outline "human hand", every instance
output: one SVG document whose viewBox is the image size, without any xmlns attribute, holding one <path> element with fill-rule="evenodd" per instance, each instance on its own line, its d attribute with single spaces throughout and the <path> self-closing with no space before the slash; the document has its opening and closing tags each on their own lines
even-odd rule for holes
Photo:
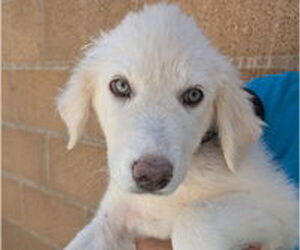
<svg viewBox="0 0 300 250">
<path fill-rule="evenodd" d="M 165 241 L 153 239 L 138 239 L 137 242 L 137 250 L 172 250 L 171 242 L 168 240 Z M 246 250 L 261 250 L 261 246 L 258 244 L 251 244 Z"/>
</svg>

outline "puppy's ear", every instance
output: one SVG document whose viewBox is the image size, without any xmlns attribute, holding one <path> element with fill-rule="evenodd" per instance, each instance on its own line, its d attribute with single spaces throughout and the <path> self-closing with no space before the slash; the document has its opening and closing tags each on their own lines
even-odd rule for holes
<svg viewBox="0 0 300 250">
<path fill-rule="evenodd" d="M 58 97 L 57 100 L 57 107 L 60 115 L 66 124 L 68 129 L 69 136 L 69 140 L 67 148 L 71 150 L 80 137 L 82 133 L 88 117 L 89 112 L 92 93 L 92 89 L 93 73 L 90 71 L 88 71 L 86 66 L 82 63 L 76 67 L 71 76 L 68 82 L 66 87 Z"/>
<path fill-rule="evenodd" d="M 234 172 L 239 165 L 240 161 L 251 144 L 253 144 L 259 137 L 261 133 L 261 128 L 262 122 L 255 114 L 251 103 L 249 100 L 249 94 L 241 89 L 241 83 L 237 74 L 234 70 L 230 73 L 222 76 L 218 86 L 216 101 L 216 118 L 219 136 L 221 145 L 226 163 L 229 169 Z"/>
</svg>

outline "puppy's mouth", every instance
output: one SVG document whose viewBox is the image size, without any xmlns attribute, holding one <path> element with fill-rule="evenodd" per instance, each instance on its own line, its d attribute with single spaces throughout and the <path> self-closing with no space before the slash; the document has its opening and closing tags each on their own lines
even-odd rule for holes
<svg viewBox="0 0 300 250">
<path fill-rule="evenodd" d="M 146 190 L 139 188 L 133 188 L 129 190 L 131 191 L 130 192 L 134 194 L 143 195 L 151 195 L 162 196 L 166 195 L 164 191 L 162 190 L 154 191 Z"/>
</svg>

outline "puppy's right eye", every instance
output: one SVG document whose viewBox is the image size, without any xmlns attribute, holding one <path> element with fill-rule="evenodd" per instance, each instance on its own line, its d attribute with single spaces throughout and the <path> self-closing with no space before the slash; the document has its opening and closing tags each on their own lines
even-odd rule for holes
<svg viewBox="0 0 300 250">
<path fill-rule="evenodd" d="M 127 80 L 123 78 L 119 78 L 112 80 L 109 84 L 111 92 L 117 97 L 128 98 L 130 98 L 132 92 L 129 84 Z"/>
<path fill-rule="evenodd" d="M 204 95 L 201 89 L 197 88 L 198 87 L 193 87 L 188 89 L 183 93 L 181 97 L 181 102 L 182 100 L 183 105 L 193 107 L 191 106 L 195 106 L 199 103 L 200 103 L 204 96 Z"/>
</svg>

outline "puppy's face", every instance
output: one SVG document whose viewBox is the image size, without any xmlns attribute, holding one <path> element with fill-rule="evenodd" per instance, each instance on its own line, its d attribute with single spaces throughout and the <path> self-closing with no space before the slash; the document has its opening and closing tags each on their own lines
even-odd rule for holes
<svg viewBox="0 0 300 250">
<path fill-rule="evenodd" d="M 75 70 L 64 93 L 59 97 L 59 110 L 69 129 L 70 137 L 69 147 L 73 146 L 79 137 L 87 118 L 88 104 L 91 99 L 107 141 L 109 170 L 112 182 L 125 191 L 140 193 L 168 194 L 174 191 L 184 179 L 194 153 L 210 126 L 218 125 L 222 146 L 227 148 L 223 153 L 229 168 L 233 170 L 238 161 L 238 153 L 236 147 L 242 148 L 255 141 L 259 133 L 259 124 L 247 100 L 240 91 L 237 74 L 218 52 L 210 46 L 191 18 L 181 13 L 178 7 L 161 4 L 145 8 L 142 12 L 128 15 L 118 27 L 94 42 L 93 46 L 88 50 L 85 57 Z M 234 133 L 240 130 L 245 130 L 240 135 L 242 139 L 234 139 Z"/>
<path fill-rule="evenodd" d="M 192 62 L 187 62 L 176 53 L 172 58 L 173 60 L 163 62 L 150 57 L 142 56 L 132 59 L 129 53 L 126 57 L 128 65 L 124 65 L 120 62 L 126 55 L 118 55 L 116 62 L 107 64 L 105 68 L 115 69 L 110 73 L 102 72 L 94 92 L 94 107 L 97 112 L 105 134 L 108 147 L 108 157 L 112 180 L 119 184 L 119 186 L 133 192 L 144 192 L 167 193 L 172 192 L 182 181 L 190 164 L 191 158 L 212 120 L 214 92 L 212 87 L 205 82 L 205 77 L 201 75 L 192 75 Z"/>
</svg>

